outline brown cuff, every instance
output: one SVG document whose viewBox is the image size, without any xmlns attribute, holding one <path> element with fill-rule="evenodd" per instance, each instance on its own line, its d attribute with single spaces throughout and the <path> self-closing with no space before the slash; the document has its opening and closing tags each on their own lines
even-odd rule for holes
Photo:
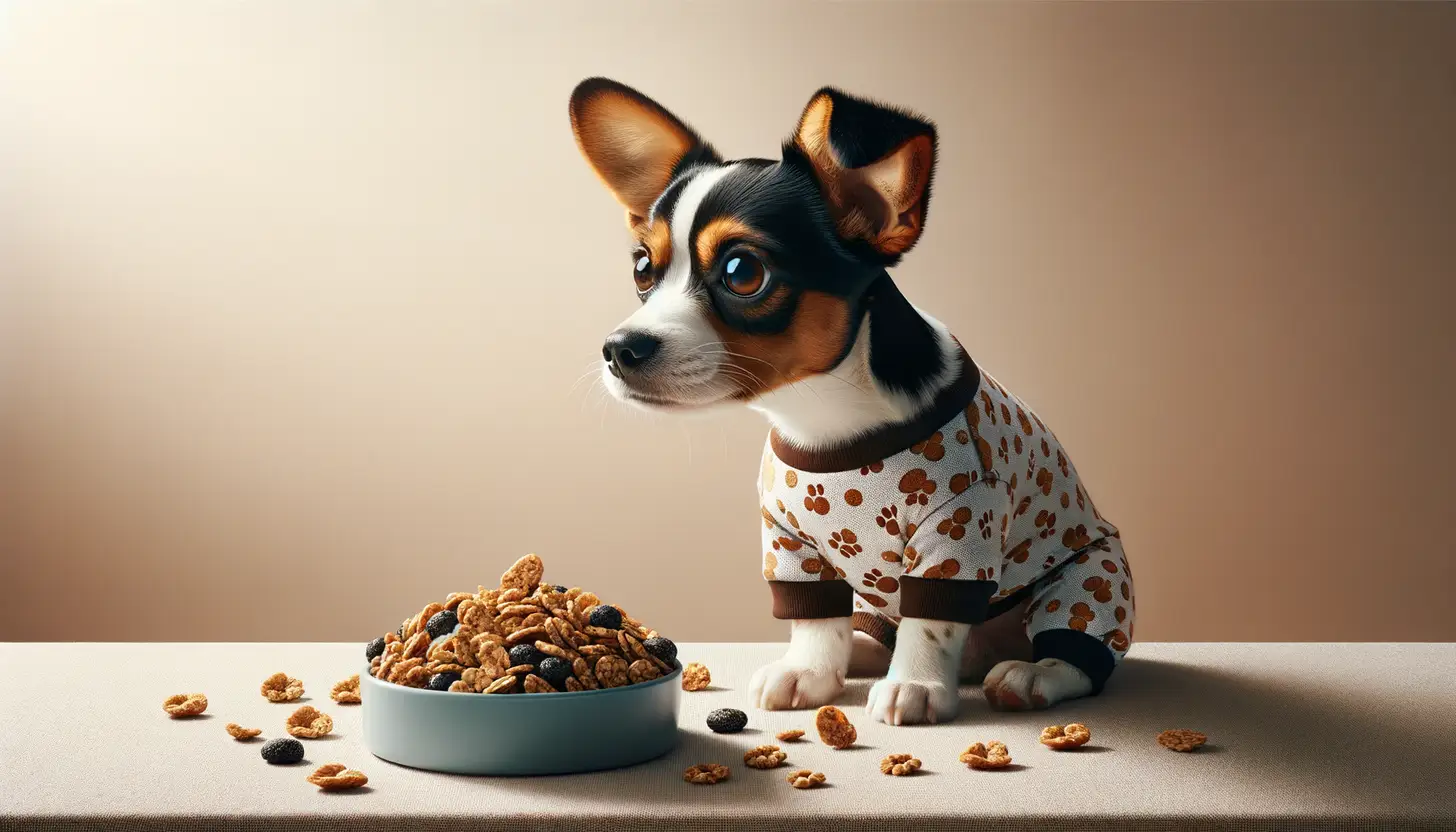
<svg viewBox="0 0 1456 832">
<path fill-rule="evenodd" d="M 878 615 L 862 611 L 856 611 L 851 616 L 852 628 L 856 631 L 863 632 L 890 650 L 894 650 L 896 635 L 896 625 L 889 620 Z"/>
<path fill-rule="evenodd" d="M 936 579 L 907 576 L 900 580 L 900 612 L 903 617 L 975 624 L 985 622 L 989 601 L 999 585 L 995 581 Z"/>
<path fill-rule="evenodd" d="M 803 582 L 769 581 L 773 599 L 773 616 L 778 619 L 816 619 L 849 617 L 853 611 L 853 590 L 845 580 L 838 579 L 829 581 L 816 580 Z"/>
</svg>

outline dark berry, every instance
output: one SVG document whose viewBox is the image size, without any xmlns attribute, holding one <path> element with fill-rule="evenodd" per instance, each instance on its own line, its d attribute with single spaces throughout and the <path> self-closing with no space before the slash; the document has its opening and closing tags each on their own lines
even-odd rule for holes
<svg viewBox="0 0 1456 832">
<path fill-rule="evenodd" d="M 675 643 L 668 639 L 661 637 L 653 637 L 644 641 L 643 646 L 654 656 L 670 664 L 676 660 L 677 650 Z"/>
<path fill-rule="evenodd" d="M 573 675 L 572 666 L 567 662 L 559 658 L 548 656 L 541 661 L 537 671 L 540 676 L 559 690 L 564 689 L 566 680 Z"/>
<path fill-rule="evenodd" d="M 546 655 L 532 644 L 521 643 L 514 646 L 508 651 L 512 666 L 523 665 L 539 666 Z"/>
<path fill-rule="evenodd" d="M 371 660 L 383 654 L 386 642 L 384 637 L 380 637 L 373 640 L 366 645 L 366 660 Z"/>
<path fill-rule="evenodd" d="M 746 726 L 748 719 L 746 713 L 740 710 L 728 708 L 713 710 L 707 717 L 707 726 L 716 733 L 736 733 L 740 731 Z"/>
<path fill-rule="evenodd" d="M 461 674 L 456 672 L 443 672 L 432 675 L 427 682 L 426 687 L 428 689 L 438 691 L 448 691 L 451 685 L 456 681 L 461 680 Z"/>
<path fill-rule="evenodd" d="M 609 629 L 620 629 L 623 622 L 621 611 L 614 607 L 606 605 L 600 605 L 593 608 L 589 617 L 589 623 L 593 626 Z"/>
<path fill-rule="evenodd" d="M 431 640 L 451 633 L 458 623 L 457 614 L 452 610 L 444 610 L 432 616 L 427 623 L 427 630 Z"/>
<path fill-rule="evenodd" d="M 562 585 L 556 585 L 554 588 L 556 592 L 564 593 L 569 591 L 567 587 Z"/>
<path fill-rule="evenodd" d="M 299 740 L 289 737 L 271 739 L 261 747 L 261 755 L 266 762 L 277 765 L 293 764 L 302 761 L 304 757 L 304 746 Z"/>
</svg>

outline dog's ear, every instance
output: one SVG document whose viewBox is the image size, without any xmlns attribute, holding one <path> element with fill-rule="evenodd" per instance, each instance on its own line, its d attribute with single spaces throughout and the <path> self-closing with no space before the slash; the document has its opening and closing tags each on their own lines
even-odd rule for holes
<svg viewBox="0 0 1456 832">
<path fill-rule="evenodd" d="M 720 161 L 716 152 L 684 123 L 650 98 L 629 87 L 609 79 L 597 77 L 582 81 L 573 91 L 570 101 L 570 120 L 579 149 L 608 188 L 627 209 L 629 226 L 638 225 L 644 220 L 652 204 L 662 193 L 675 175 L 691 163 Z"/>
<path fill-rule="evenodd" d="M 903 111 L 854 97 L 836 89 L 827 87 L 817 92 L 806 106 L 791 142 L 812 166 L 841 237 L 866 242 L 889 266 L 919 241 L 925 222 L 936 151 L 936 129 L 931 122 Z"/>
</svg>

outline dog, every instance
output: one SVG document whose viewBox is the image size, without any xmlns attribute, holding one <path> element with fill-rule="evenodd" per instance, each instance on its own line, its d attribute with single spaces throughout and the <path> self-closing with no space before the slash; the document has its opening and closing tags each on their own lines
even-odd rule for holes
<svg viewBox="0 0 1456 832">
<path fill-rule="evenodd" d="M 814 708 L 834 701 L 850 675 L 878 676 L 865 705 L 870 718 L 893 725 L 949 721 L 958 714 L 960 681 L 979 681 L 992 708 L 1032 709 L 1099 692 L 1131 644 L 1135 611 L 1132 577 L 1117 528 L 1098 513 L 1063 448 L 1035 412 L 976 364 L 944 325 L 908 302 L 888 273 L 919 240 L 925 228 L 937 150 L 936 126 L 916 114 L 827 87 L 813 94 L 777 159 L 725 159 L 681 119 L 633 88 L 604 78 L 581 81 L 570 96 L 570 122 L 579 150 L 622 207 L 633 239 L 629 270 L 641 306 L 604 340 L 602 378 L 613 397 L 650 410 L 675 411 L 737 402 L 763 413 L 771 424 L 758 478 L 764 573 L 777 618 L 791 620 L 790 642 L 783 657 L 757 671 L 750 686 L 754 703 L 764 709 Z"/>
</svg>

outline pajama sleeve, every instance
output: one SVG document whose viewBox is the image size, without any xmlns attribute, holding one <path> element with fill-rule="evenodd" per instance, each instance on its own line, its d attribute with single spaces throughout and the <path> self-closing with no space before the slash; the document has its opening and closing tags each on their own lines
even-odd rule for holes
<svg viewBox="0 0 1456 832">
<path fill-rule="evenodd" d="M 795 531 L 785 528 L 766 508 L 762 508 L 763 573 L 772 593 L 774 618 L 782 619 L 811 619 L 849 617 L 853 610 L 853 592 L 845 577 L 844 571 L 835 567 L 827 557 L 822 557 L 816 545 Z"/>
<path fill-rule="evenodd" d="M 900 613 L 905 617 L 977 624 L 985 620 L 990 599 L 996 593 L 1011 505 L 1005 486 L 993 480 L 979 482 L 951 497 L 927 514 L 914 530 L 906 544 L 903 561 L 905 570 L 901 583 Z"/>
</svg>

